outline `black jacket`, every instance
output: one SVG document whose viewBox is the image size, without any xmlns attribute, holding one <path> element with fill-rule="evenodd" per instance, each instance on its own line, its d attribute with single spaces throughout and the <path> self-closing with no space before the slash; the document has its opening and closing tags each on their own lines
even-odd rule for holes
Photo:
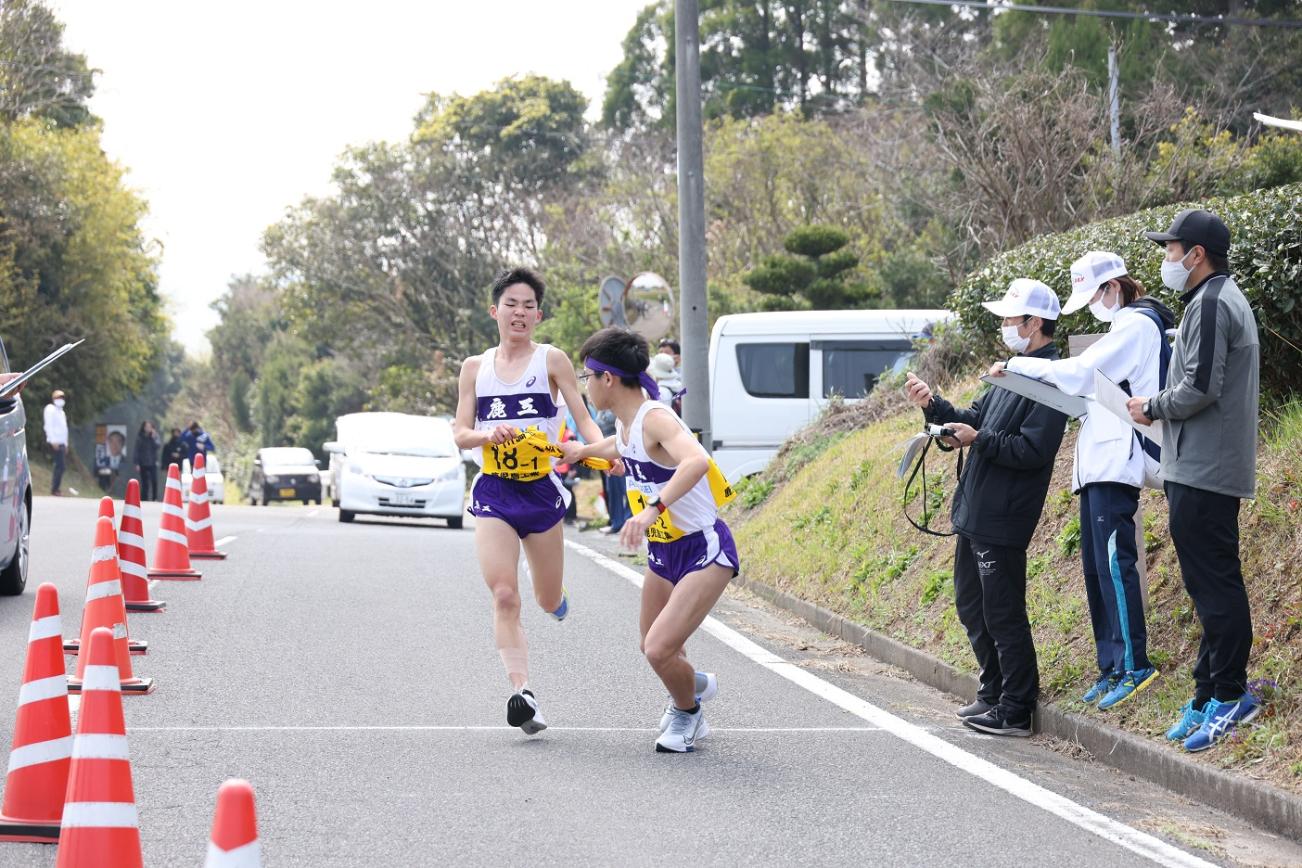
<svg viewBox="0 0 1302 868">
<path fill-rule="evenodd" d="M 161 469 L 165 472 L 170 464 L 176 463 L 179 467 L 187 456 L 186 449 L 179 436 L 177 436 L 169 439 L 162 449 L 160 464 Z"/>
<path fill-rule="evenodd" d="M 153 467 L 159 462 L 159 435 L 140 432 L 137 437 L 135 448 L 135 465 L 141 467 Z"/>
<path fill-rule="evenodd" d="M 958 533 L 976 541 L 1006 547 L 1027 548 L 1040 518 L 1057 454 L 1068 418 L 1063 414 L 1007 390 L 991 386 L 969 408 L 962 411 L 937 395 L 924 412 L 928 421 L 939 423 L 958 422 L 970 425 L 980 433 L 970 449 L 951 509 L 952 526 Z M 1057 359 L 1060 354 L 1052 343 L 1029 355 L 1036 358 Z"/>
</svg>

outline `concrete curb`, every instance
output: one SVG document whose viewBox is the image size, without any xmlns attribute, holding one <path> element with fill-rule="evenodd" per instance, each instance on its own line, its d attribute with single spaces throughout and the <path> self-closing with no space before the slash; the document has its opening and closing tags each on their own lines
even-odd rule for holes
<svg viewBox="0 0 1302 868">
<path fill-rule="evenodd" d="M 1198 802 L 1232 813 L 1266 830 L 1292 840 L 1302 842 L 1302 799 L 1277 788 L 1194 761 L 1175 751 L 1047 703 L 1039 706 L 1037 731 L 1083 746 L 1100 762 L 1124 772 L 1139 776 Z M 913 648 L 816 605 L 756 581 L 740 577 L 733 582 L 826 633 L 863 648 L 872 657 L 906 671 L 922 682 L 968 701 L 976 693 L 977 679 L 922 651 Z"/>
</svg>

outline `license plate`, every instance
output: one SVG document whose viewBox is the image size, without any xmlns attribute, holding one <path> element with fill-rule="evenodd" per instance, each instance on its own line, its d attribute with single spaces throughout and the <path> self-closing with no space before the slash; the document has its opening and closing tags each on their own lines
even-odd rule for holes
<svg viewBox="0 0 1302 868">
<path fill-rule="evenodd" d="M 281 497 L 294 497 L 296 492 L 294 488 L 282 488 L 278 490 Z"/>
<path fill-rule="evenodd" d="M 415 501 L 415 496 L 408 494 L 396 494 L 392 496 L 391 501 L 394 505 L 407 506 L 414 505 Z"/>
</svg>

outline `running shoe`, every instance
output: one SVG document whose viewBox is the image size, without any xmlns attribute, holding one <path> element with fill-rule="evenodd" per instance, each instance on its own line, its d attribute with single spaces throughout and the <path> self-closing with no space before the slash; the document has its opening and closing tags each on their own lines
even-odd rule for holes
<svg viewBox="0 0 1302 868">
<path fill-rule="evenodd" d="M 709 701 L 717 695 L 718 689 L 717 679 L 714 673 L 695 672 L 695 686 L 697 703 Z M 669 726 L 673 716 L 674 707 L 672 697 L 668 703 L 660 721 L 659 731 L 663 733 Z M 698 738 L 702 737 L 709 732 L 708 731 L 698 734 Z"/>
<path fill-rule="evenodd" d="M 568 592 L 562 587 L 562 600 L 558 608 L 550 613 L 553 618 L 559 622 L 564 621 L 569 612 Z"/>
<path fill-rule="evenodd" d="M 1184 748 L 1192 753 L 1210 748 L 1230 733 L 1237 725 L 1251 721 L 1261 712 L 1263 706 L 1249 694 L 1245 694 L 1239 700 L 1222 702 L 1214 699 L 1209 702 L 1205 710 L 1206 718 L 1201 727 L 1184 741 Z"/>
<path fill-rule="evenodd" d="M 534 735 L 546 729 L 547 725 L 540 714 L 537 701 L 532 691 L 526 688 L 514 694 L 509 698 L 507 708 L 507 719 L 510 726 L 519 728 L 528 735 Z"/>
<path fill-rule="evenodd" d="M 708 727 L 705 722 L 699 703 L 695 713 L 673 708 L 670 725 L 656 740 L 656 751 L 680 753 L 693 751 L 697 740 L 708 734 Z"/>
<path fill-rule="evenodd" d="M 1117 683 L 1119 677 L 1114 673 L 1108 673 L 1101 676 L 1081 697 L 1081 701 L 1088 704 L 1095 704 L 1103 697 L 1109 693 Z"/>
<path fill-rule="evenodd" d="M 1205 710 L 1195 710 L 1193 700 L 1189 700 L 1180 710 L 1180 716 L 1176 723 L 1167 731 L 1166 738 L 1171 741 L 1182 741 L 1186 739 L 1199 729 L 1206 720 Z"/>
<path fill-rule="evenodd" d="M 1028 737 L 1032 735 L 1031 724 L 1031 718 L 1029 714 L 1021 719 L 1011 719 L 1002 707 L 997 706 L 985 714 L 969 717 L 963 719 L 963 724 L 970 728 L 993 735 L 1021 737 Z"/>
<path fill-rule="evenodd" d="M 956 713 L 959 719 L 983 715 L 993 710 L 995 706 L 978 697 L 974 702 L 959 709 Z"/>
<path fill-rule="evenodd" d="M 1098 704 L 1099 710 L 1106 710 L 1122 703 L 1154 682 L 1160 674 L 1155 668 L 1149 667 L 1144 669 L 1129 671 L 1124 674 Z"/>
</svg>

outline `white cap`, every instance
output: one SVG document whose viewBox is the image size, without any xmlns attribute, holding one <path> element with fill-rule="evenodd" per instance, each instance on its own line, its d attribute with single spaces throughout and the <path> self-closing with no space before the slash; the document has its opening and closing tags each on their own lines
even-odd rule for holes
<svg viewBox="0 0 1302 868">
<path fill-rule="evenodd" d="M 1001 300 L 993 302 L 983 302 L 982 306 L 997 316 L 1004 318 L 1020 316 L 1038 316 L 1044 319 L 1055 320 L 1059 317 L 1060 304 L 1053 292 L 1042 282 L 1026 278 L 1017 278 L 1010 282 L 1007 292 Z"/>
<path fill-rule="evenodd" d="M 1091 250 L 1072 264 L 1070 269 L 1072 284 L 1072 291 L 1067 303 L 1061 311 L 1065 314 L 1070 314 L 1086 306 L 1103 283 L 1128 273 L 1124 262 L 1120 256 L 1109 252 Z"/>
<path fill-rule="evenodd" d="M 657 381 L 671 379 L 675 376 L 674 361 L 672 355 L 665 353 L 659 353 L 652 357 L 648 370 L 652 377 Z"/>
</svg>

